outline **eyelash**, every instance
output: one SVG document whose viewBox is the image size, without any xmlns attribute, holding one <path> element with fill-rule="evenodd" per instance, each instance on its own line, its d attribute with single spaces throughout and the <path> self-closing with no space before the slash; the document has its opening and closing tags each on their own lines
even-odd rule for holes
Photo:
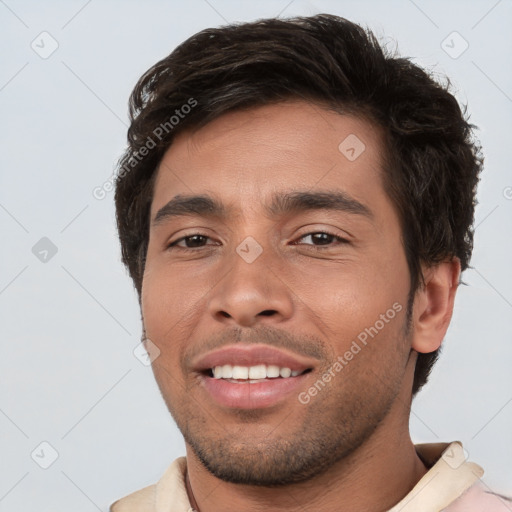
<svg viewBox="0 0 512 512">
<path fill-rule="evenodd" d="M 177 249 L 188 252 L 196 251 L 205 247 L 204 246 L 193 248 L 177 246 L 176 244 L 180 242 L 193 237 L 198 236 L 209 239 L 210 237 L 202 233 L 197 232 L 180 238 L 169 244 L 167 248 L 170 249 Z M 323 234 L 331 236 L 337 241 L 341 244 L 347 244 L 350 242 L 344 238 L 334 234 L 326 230 L 320 230 L 307 233 L 299 237 L 298 240 L 305 238 L 305 237 L 317 234 Z M 312 244 L 305 244 L 315 248 L 315 250 L 322 250 L 332 248 L 331 244 L 323 246 L 316 246 Z"/>
</svg>

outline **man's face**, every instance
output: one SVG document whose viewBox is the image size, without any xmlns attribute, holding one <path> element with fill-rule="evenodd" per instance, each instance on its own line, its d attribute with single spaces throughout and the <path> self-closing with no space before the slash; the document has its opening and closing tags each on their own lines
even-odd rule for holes
<svg viewBox="0 0 512 512">
<path fill-rule="evenodd" d="M 317 474 L 360 447 L 393 408 L 398 394 L 412 381 L 406 377 L 411 346 L 406 335 L 406 308 L 410 282 L 397 214 L 384 191 L 380 133 L 364 120 L 331 112 L 299 100 L 224 115 L 198 131 L 181 133 L 166 153 L 157 174 L 151 211 L 150 236 L 141 297 L 146 336 L 162 351 L 152 364 L 155 377 L 168 407 L 183 434 L 189 450 L 216 476 L 228 481 L 263 485 L 295 483 Z M 177 205 L 169 201 L 202 195 L 213 199 L 225 212 L 210 208 L 205 200 Z M 343 198 L 333 204 L 334 193 Z"/>
</svg>

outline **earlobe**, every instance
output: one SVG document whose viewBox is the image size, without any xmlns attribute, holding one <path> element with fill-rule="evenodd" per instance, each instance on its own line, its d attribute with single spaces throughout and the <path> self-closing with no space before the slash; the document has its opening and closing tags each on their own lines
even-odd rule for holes
<svg viewBox="0 0 512 512">
<path fill-rule="evenodd" d="M 421 353 L 428 353 L 436 351 L 442 343 L 452 317 L 454 302 L 461 270 L 460 260 L 456 257 L 451 260 L 443 262 L 431 267 L 424 269 L 424 283 L 415 295 L 412 319 L 412 348 Z"/>
</svg>

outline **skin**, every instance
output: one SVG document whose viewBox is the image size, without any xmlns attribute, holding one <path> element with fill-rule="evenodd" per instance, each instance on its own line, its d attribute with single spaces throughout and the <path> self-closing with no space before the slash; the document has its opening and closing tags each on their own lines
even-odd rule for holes
<svg viewBox="0 0 512 512">
<path fill-rule="evenodd" d="M 163 397 L 186 441 L 188 468 L 188 494 L 195 509 L 202 512 L 279 510 L 360 511 L 384 511 L 398 503 L 427 471 L 415 451 L 408 430 L 412 383 L 417 352 L 431 352 L 440 346 L 451 317 L 460 268 L 457 258 L 424 270 L 425 286 L 416 292 L 410 327 L 405 320 L 411 280 L 402 244 L 399 218 L 383 187 L 381 132 L 365 120 L 335 113 L 310 103 L 290 101 L 223 115 L 197 131 L 181 132 L 163 157 L 155 181 L 151 218 L 175 195 L 209 194 L 231 209 L 226 219 L 193 215 L 171 218 L 151 225 L 141 299 L 145 334 L 161 351 L 152 368 Z M 306 405 L 294 394 L 273 407 L 245 410 L 223 407 L 214 402 L 201 384 L 201 376 L 191 370 L 194 357 L 230 343 L 268 343 L 301 355 L 314 356 L 315 364 L 298 391 L 305 392 L 347 351 L 360 333 L 374 324 L 395 303 L 403 307 Z M 311 210 L 271 216 L 264 207 L 274 193 L 295 191 L 342 191 L 370 209 L 372 217 L 334 210 Z M 349 161 L 337 147 L 351 133 L 364 142 L 366 149 L 355 161 Z M 235 250 L 250 235 L 264 251 L 249 264 Z M 198 233 L 204 235 L 199 244 L 181 241 L 178 247 L 192 247 L 188 253 L 168 244 Z M 330 236 L 323 242 L 309 235 L 324 230 L 346 239 L 345 244 Z"/>
</svg>

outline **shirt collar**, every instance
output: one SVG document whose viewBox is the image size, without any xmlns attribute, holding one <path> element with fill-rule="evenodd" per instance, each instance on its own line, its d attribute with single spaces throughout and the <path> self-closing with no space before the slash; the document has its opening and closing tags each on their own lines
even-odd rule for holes
<svg viewBox="0 0 512 512">
<path fill-rule="evenodd" d="M 443 509 L 455 500 L 477 480 L 483 476 L 484 471 L 479 465 L 467 461 L 463 446 L 458 440 L 451 443 L 415 444 L 417 454 L 430 469 L 404 498 L 388 512 L 436 512 Z M 157 484 L 155 512 L 189 512 L 193 510 L 190 504 L 186 490 L 185 478 L 187 465 L 185 457 L 180 457 L 171 464 Z"/>
<path fill-rule="evenodd" d="M 414 446 L 420 458 L 428 465 L 436 461 L 429 470 L 403 499 L 387 512 L 435 512 L 443 509 L 453 502 L 482 476 L 484 472 L 480 466 L 466 460 L 466 456 L 461 442 L 455 441 L 450 443 L 423 444 Z"/>
</svg>

